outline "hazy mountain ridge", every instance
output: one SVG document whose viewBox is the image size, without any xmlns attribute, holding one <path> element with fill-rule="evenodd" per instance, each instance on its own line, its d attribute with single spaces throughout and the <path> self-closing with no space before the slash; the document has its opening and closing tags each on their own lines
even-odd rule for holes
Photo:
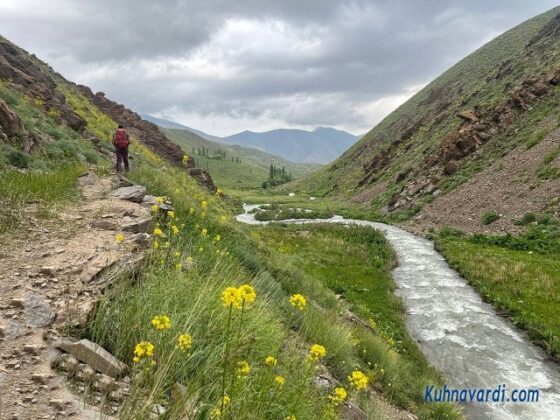
<svg viewBox="0 0 560 420">
<path fill-rule="evenodd" d="M 358 140 L 361 136 L 355 136 L 345 131 L 327 127 L 319 127 L 312 131 L 297 129 L 279 129 L 263 132 L 245 131 L 224 137 L 220 137 L 208 134 L 202 131 L 168 120 L 147 115 L 142 115 L 144 119 L 152 122 L 164 128 L 179 129 L 186 129 L 207 140 L 221 142 L 226 144 L 243 146 L 260 150 L 283 158 L 291 162 L 306 163 L 316 163 L 323 164 L 328 163 L 340 156 L 344 151 Z"/>
</svg>

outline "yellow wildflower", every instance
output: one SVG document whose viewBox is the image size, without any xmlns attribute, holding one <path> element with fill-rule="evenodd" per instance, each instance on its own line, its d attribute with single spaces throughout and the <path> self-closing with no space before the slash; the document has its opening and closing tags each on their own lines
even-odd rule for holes
<svg viewBox="0 0 560 420">
<path fill-rule="evenodd" d="M 224 215 L 222 215 L 219 220 L 221 224 L 223 224 L 227 221 L 227 217 Z"/>
<path fill-rule="evenodd" d="M 151 206 L 151 212 L 153 213 L 157 213 L 159 210 L 159 206 L 156 204 L 155 204 Z"/>
<path fill-rule="evenodd" d="M 194 260 L 191 256 L 187 256 L 186 260 L 189 265 L 192 265 L 194 261 Z"/>
<path fill-rule="evenodd" d="M 171 247 L 170 246 L 170 242 L 168 241 L 167 241 L 164 243 L 164 247 L 167 248 Z"/>
<path fill-rule="evenodd" d="M 164 202 L 164 197 L 159 196 L 155 198 L 155 202 L 158 204 L 163 204 Z"/>
<path fill-rule="evenodd" d="M 143 341 L 136 344 L 134 351 L 134 356 L 133 360 L 135 363 L 139 362 L 141 358 L 146 357 L 152 357 L 154 354 L 155 347 L 151 342 L 147 341 Z"/>
<path fill-rule="evenodd" d="M 221 239 L 221 235 L 217 234 L 219 235 L 216 235 L 213 241 L 215 242 L 219 242 Z"/>
<path fill-rule="evenodd" d="M 121 233 L 119 233 L 115 235 L 115 241 L 119 244 L 123 243 L 125 240 L 125 238 L 123 234 Z"/>
<path fill-rule="evenodd" d="M 204 211 L 202 212 L 201 213 L 201 218 L 203 218 L 203 220 L 206 216 L 206 212 Z"/>
<path fill-rule="evenodd" d="M 198 250 L 199 252 L 203 252 L 204 248 L 203 247 L 199 247 Z"/>
<path fill-rule="evenodd" d="M 175 257 L 180 257 L 181 255 L 182 254 L 178 251 L 177 250 L 174 254 Z"/>
<path fill-rule="evenodd" d="M 277 365 L 277 360 L 276 358 L 272 356 L 267 356 L 265 360 L 266 365 L 273 367 L 276 367 Z"/>
<path fill-rule="evenodd" d="M 329 395 L 329 399 L 336 405 L 337 405 L 344 401 L 347 397 L 347 392 L 344 388 L 340 387 L 336 387 L 332 395 Z"/>
<path fill-rule="evenodd" d="M 285 382 L 285 378 L 282 376 L 279 375 L 275 376 L 274 380 L 278 385 L 283 386 Z"/>
<path fill-rule="evenodd" d="M 216 407 L 211 412 L 211 418 L 220 418 L 222 413 L 220 408 Z"/>
<path fill-rule="evenodd" d="M 238 362 L 237 363 L 237 372 L 239 377 L 243 377 L 248 375 L 250 373 L 251 369 L 251 368 L 250 364 L 246 361 L 240 361 Z"/>
<path fill-rule="evenodd" d="M 206 201 L 201 201 L 201 207 L 203 210 L 207 209 L 208 205 L 208 202 Z"/>
<path fill-rule="evenodd" d="M 175 268 L 177 271 L 181 271 L 182 269 L 182 265 L 181 263 L 177 263 L 175 264 Z"/>
<path fill-rule="evenodd" d="M 185 164 L 187 164 L 189 160 L 189 156 L 185 154 L 184 156 L 183 154 L 182 162 Z"/>
<path fill-rule="evenodd" d="M 191 348 L 192 346 L 192 338 L 190 334 L 180 334 L 178 338 L 176 347 L 180 350 L 185 351 Z"/>
<path fill-rule="evenodd" d="M 190 215 L 191 214 L 194 213 L 195 210 L 192 206 L 189 210 Z"/>
<path fill-rule="evenodd" d="M 178 231 L 180 231 L 178 227 L 174 225 L 172 225 L 171 228 L 173 234 L 176 235 L 180 232 Z"/>
<path fill-rule="evenodd" d="M 155 329 L 158 330 L 165 330 L 171 328 L 171 321 L 169 317 L 165 315 L 158 315 L 153 318 L 151 322 Z"/>
<path fill-rule="evenodd" d="M 223 193 L 222 189 L 218 188 L 217 189 L 215 195 L 218 196 L 222 195 L 222 191 Z"/>
<path fill-rule="evenodd" d="M 155 239 L 152 243 L 152 247 L 155 249 L 158 249 L 160 246 L 159 242 L 156 240 Z"/>
<path fill-rule="evenodd" d="M 223 305 L 227 307 L 231 306 L 237 309 L 241 309 L 241 305 L 242 301 L 241 293 L 239 289 L 235 287 L 227 287 L 222 294 L 221 301 L 222 299 Z"/>
<path fill-rule="evenodd" d="M 349 383 L 358 390 L 361 390 L 366 388 L 368 384 L 369 379 L 368 378 L 363 372 L 357 370 L 350 373 L 352 374 L 348 376 Z"/>
<path fill-rule="evenodd" d="M 294 415 L 288 415 L 290 416 L 286 416 L 285 419 L 286 420 L 297 420 L 296 416 Z"/>
<path fill-rule="evenodd" d="M 312 361 L 316 361 L 326 356 L 326 350 L 324 346 L 317 344 L 315 344 L 311 346 L 308 356 L 308 360 Z"/>
<path fill-rule="evenodd" d="M 167 212 L 167 216 L 172 219 L 175 217 L 175 212 L 171 210 Z"/>
<path fill-rule="evenodd" d="M 208 233 L 207 229 L 205 228 L 204 227 L 201 231 L 201 236 L 203 237 L 207 237 Z"/>
<path fill-rule="evenodd" d="M 223 398 L 223 403 L 224 407 L 228 406 L 230 403 L 231 402 L 231 398 L 227 395 L 226 394 Z"/>
<path fill-rule="evenodd" d="M 305 309 L 307 303 L 305 298 L 303 295 L 299 294 L 295 294 L 289 297 L 289 303 L 294 307 L 302 311 Z"/>
<path fill-rule="evenodd" d="M 247 284 L 245 284 L 239 287 L 239 289 L 240 297 L 245 304 L 251 304 L 255 301 L 256 297 L 256 293 L 253 287 Z"/>
<path fill-rule="evenodd" d="M 158 227 L 156 227 L 153 232 L 154 235 L 157 236 L 163 236 L 163 231 Z"/>
</svg>

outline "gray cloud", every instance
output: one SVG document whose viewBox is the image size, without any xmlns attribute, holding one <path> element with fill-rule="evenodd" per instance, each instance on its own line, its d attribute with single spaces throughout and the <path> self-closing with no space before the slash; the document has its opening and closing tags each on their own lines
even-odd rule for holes
<svg viewBox="0 0 560 420">
<path fill-rule="evenodd" d="M 262 130 L 285 126 L 310 127 L 329 125 L 360 133 L 368 129 L 418 89 L 465 55 L 504 30 L 554 6 L 551 0 L 442 1 L 432 0 L 370 1 L 306 0 L 207 0 L 203 2 L 192 0 L 143 1 L 131 0 L 86 2 L 75 0 L 3 0 L 0 4 L 0 23 L 3 35 L 38 55 L 71 80 L 88 85 L 140 112 L 158 114 L 210 132 L 224 134 L 243 129 Z"/>
</svg>

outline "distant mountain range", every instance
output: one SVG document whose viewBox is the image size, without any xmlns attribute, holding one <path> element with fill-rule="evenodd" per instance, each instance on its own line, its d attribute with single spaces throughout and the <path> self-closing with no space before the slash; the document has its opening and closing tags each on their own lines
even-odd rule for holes
<svg viewBox="0 0 560 420">
<path fill-rule="evenodd" d="M 319 127 L 312 131 L 293 129 L 278 129 L 261 133 L 246 131 L 226 137 L 217 137 L 189 127 L 167 120 L 147 115 L 142 115 L 143 118 L 164 128 L 175 129 L 186 129 L 208 140 L 215 141 L 231 145 L 238 145 L 256 149 L 280 156 L 292 162 L 309 163 L 329 163 L 338 157 L 348 148 L 358 141 L 359 137 L 344 131 L 325 127 Z"/>
</svg>

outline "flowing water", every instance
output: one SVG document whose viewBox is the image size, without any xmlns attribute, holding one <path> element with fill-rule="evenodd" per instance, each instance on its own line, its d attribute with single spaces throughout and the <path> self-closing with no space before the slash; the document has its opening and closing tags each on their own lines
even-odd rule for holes
<svg viewBox="0 0 560 420">
<path fill-rule="evenodd" d="M 514 389 L 537 388 L 540 392 L 538 402 L 517 403 L 511 402 L 475 402 L 466 404 L 465 413 L 470 419 L 560 419 L 560 368 L 556 363 L 549 361 L 542 350 L 529 342 L 525 334 L 507 320 L 497 315 L 492 306 L 483 302 L 480 297 L 457 272 L 450 268 L 444 259 L 433 247 L 433 243 L 394 226 L 359 220 L 345 219 L 339 216 L 322 220 L 288 220 L 281 223 L 336 223 L 369 226 L 383 231 L 397 254 L 398 266 L 392 273 L 397 286 L 396 293 L 405 301 L 407 328 L 431 364 L 443 374 L 449 387 L 456 388 L 494 388 L 505 383 L 505 400 Z M 244 205 L 245 213 L 237 216 L 238 221 L 250 224 L 265 224 L 269 223 L 256 221 L 250 211 L 259 205 Z"/>
</svg>

